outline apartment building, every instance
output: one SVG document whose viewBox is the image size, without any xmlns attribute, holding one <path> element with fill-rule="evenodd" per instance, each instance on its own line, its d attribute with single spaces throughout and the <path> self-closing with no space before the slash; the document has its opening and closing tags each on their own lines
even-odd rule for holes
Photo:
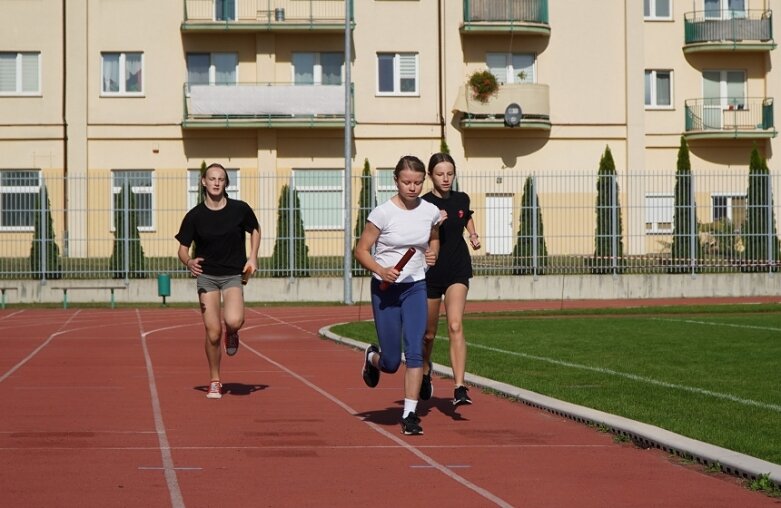
<svg viewBox="0 0 781 508">
<path fill-rule="evenodd" d="M 45 183 L 58 242 L 65 256 L 90 258 L 109 255 L 116 216 L 111 209 L 123 188 L 129 188 L 141 210 L 138 228 L 148 256 L 174 255 L 171 242 L 184 211 L 195 203 L 200 164 L 215 161 L 230 169 L 231 192 L 257 208 L 265 235 L 261 255 L 269 255 L 276 232 L 276 205 L 282 185 L 288 183 L 298 190 L 310 254 L 343 255 L 344 215 L 344 170 L 359 176 L 366 160 L 371 165 L 378 200 L 392 192 L 391 169 L 402 154 L 415 154 L 425 161 L 445 141 L 463 176 L 486 177 L 480 192 L 470 191 L 490 254 L 508 254 L 516 231 L 522 183 L 503 175 L 544 175 L 557 171 L 593 176 L 602 153 L 609 146 L 620 176 L 655 171 L 673 175 L 681 136 L 690 144 L 692 166 L 703 172 L 745 174 L 755 145 L 773 170 L 777 142 L 773 101 L 781 86 L 773 36 L 772 0 L 369 0 L 32 0 L 0 0 L 0 242 L 4 256 L 23 256 L 29 253 L 37 196 Z M 657 242 L 644 233 L 672 220 L 672 190 L 627 179 L 621 195 L 626 203 L 627 252 L 643 255 Z M 745 188 L 712 188 L 697 196 L 702 214 L 711 219 L 745 203 Z M 593 233 L 595 219 L 587 213 L 568 218 L 551 213 L 545 228 Z M 482 102 L 467 83 L 473 72 L 488 69 L 500 88 Z M 543 204 L 574 203 L 566 181 Z M 519 125 L 508 128 L 504 115 L 517 106 Z M 585 240 L 567 248 L 586 254 L 594 245 Z M 345 165 L 345 122 L 349 127 L 351 160 Z M 345 28 L 350 41 L 349 84 L 345 64 Z M 358 190 L 350 198 L 357 207 Z"/>
</svg>

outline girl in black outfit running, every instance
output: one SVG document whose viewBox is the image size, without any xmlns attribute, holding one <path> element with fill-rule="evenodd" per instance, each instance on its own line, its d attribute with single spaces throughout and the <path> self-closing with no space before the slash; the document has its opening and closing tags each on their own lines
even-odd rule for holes
<svg viewBox="0 0 781 508">
<path fill-rule="evenodd" d="M 440 307 L 443 295 L 447 320 L 451 362 L 455 384 L 453 405 L 472 404 L 464 380 L 466 361 L 466 344 L 462 326 L 463 317 L 472 269 L 471 258 L 463 234 L 464 229 L 468 230 L 470 246 L 475 250 L 480 248 L 479 236 L 476 232 L 468 194 L 451 189 L 456 175 L 455 161 L 447 153 L 436 153 L 429 159 L 428 174 L 433 184 L 433 190 L 421 197 L 440 208 L 440 254 L 435 265 L 426 272 L 428 307 L 428 320 L 424 343 L 424 373 L 420 394 L 420 400 L 428 400 L 433 394 L 433 386 L 431 382 L 431 357 L 438 326 Z"/>
</svg>

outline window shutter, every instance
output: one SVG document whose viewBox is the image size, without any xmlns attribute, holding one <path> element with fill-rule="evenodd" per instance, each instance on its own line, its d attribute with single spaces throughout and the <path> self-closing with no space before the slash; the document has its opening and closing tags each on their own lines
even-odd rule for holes
<svg viewBox="0 0 781 508">
<path fill-rule="evenodd" d="M 0 54 L 0 92 L 16 92 L 16 54 L 10 53 Z"/>
<path fill-rule="evenodd" d="M 22 92 L 37 92 L 40 90 L 39 85 L 39 78 L 38 74 L 39 68 L 39 53 L 22 53 Z"/>
</svg>

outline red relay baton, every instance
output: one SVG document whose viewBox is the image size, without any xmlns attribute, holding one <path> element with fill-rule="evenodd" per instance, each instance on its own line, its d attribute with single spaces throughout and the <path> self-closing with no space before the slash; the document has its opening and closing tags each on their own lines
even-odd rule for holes
<svg viewBox="0 0 781 508">
<path fill-rule="evenodd" d="M 397 263 L 394 268 L 399 271 L 402 271 L 405 266 L 414 254 L 415 254 L 416 250 L 414 247 L 410 247 L 405 253 L 402 257 Z M 390 282 L 382 281 L 379 286 L 380 290 L 386 290 L 390 286 Z"/>
</svg>

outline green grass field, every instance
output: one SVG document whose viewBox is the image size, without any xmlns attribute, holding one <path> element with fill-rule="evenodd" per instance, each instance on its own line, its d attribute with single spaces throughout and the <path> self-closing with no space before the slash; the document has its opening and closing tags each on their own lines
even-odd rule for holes
<svg viewBox="0 0 781 508">
<path fill-rule="evenodd" d="M 464 324 L 468 345 L 468 372 L 486 377 L 559 399 L 654 425 L 676 433 L 776 463 L 781 465 L 781 305 L 748 305 L 744 306 L 666 307 L 617 310 L 467 314 Z M 366 342 L 377 342 L 372 321 L 333 326 L 334 333 Z M 442 320 L 434 354 L 434 362 L 449 365 L 446 326 Z"/>
</svg>

